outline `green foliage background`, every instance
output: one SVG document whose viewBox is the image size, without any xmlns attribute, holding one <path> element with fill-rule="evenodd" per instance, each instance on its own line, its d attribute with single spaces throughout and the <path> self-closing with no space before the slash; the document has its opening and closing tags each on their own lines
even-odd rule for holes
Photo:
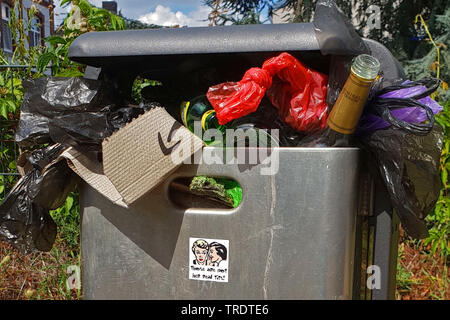
<svg viewBox="0 0 450 320">
<path fill-rule="evenodd" d="M 68 57 L 68 50 L 72 42 L 81 34 L 91 31 L 105 31 L 122 30 L 126 27 L 124 20 L 106 10 L 92 7 L 87 0 L 60 1 L 63 6 L 71 3 L 78 6 L 81 10 L 81 22 L 74 28 L 69 28 L 69 23 L 74 14 L 74 10 L 68 14 L 62 26 L 57 30 L 56 34 L 46 38 L 47 46 L 41 46 L 26 48 L 26 43 L 31 43 L 28 35 L 31 25 L 31 21 L 36 11 L 29 10 L 29 20 L 24 22 L 22 17 L 14 15 L 20 2 L 16 0 L 14 4 L 16 10 L 11 10 L 12 16 L 9 25 L 13 34 L 14 51 L 11 56 L 7 56 L 1 51 L 0 56 L 0 65 L 16 65 L 27 66 L 23 68 L 6 68 L 0 69 L 0 139 L 1 143 L 0 154 L 0 172 L 11 174 L 16 173 L 16 165 L 15 160 L 19 152 L 14 142 L 14 134 L 18 121 L 24 94 L 22 80 L 50 75 L 54 76 L 73 77 L 83 76 L 85 66 L 70 61 Z M 51 212 L 52 217 L 58 226 L 62 239 L 69 248 L 78 252 L 79 248 L 80 224 L 80 219 L 78 201 L 78 193 L 74 192 L 66 200 L 65 204 L 60 208 Z M 13 175 L 0 176 L 0 201 L 2 201 L 6 194 L 12 188 L 18 177 Z"/>
</svg>

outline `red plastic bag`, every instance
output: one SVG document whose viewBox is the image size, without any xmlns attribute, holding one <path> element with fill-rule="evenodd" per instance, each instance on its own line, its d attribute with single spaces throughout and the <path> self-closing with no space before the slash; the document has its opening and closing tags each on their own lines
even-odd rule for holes
<svg viewBox="0 0 450 320">
<path fill-rule="evenodd" d="M 278 56 L 267 60 L 261 68 L 252 68 L 247 71 L 240 82 L 227 82 L 209 88 L 206 96 L 216 111 L 219 124 L 224 125 L 230 121 L 244 116 L 257 110 L 259 104 L 266 93 L 272 104 L 277 108 L 280 115 L 290 126 L 299 131 L 306 131 L 311 132 L 326 128 L 327 111 L 326 98 L 328 77 L 320 72 L 314 71 L 306 67 L 294 57 L 287 53 L 283 53 Z"/>
</svg>

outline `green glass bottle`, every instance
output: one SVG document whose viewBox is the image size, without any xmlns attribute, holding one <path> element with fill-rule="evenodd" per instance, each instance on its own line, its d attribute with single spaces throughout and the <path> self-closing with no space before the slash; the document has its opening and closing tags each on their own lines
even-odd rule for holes
<svg viewBox="0 0 450 320">
<path fill-rule="evenodd" d="M 203 133 L 209 129 L 216 129 L 220 131 L 222 135 L 223 143 L 226 144 L 226 129 L 230 129 L 237 130 L 241 129 L 244 133 L 245 141 L 244 145 L 247 147 L 250 146 L 264 146 L 262 147 L 278 146 L 279 145 L 278 141 L 269 134 L 265 126 L 258 126 L 259 123 L 249 121 L 249 119 L 237 119 L 233 121 L 226 125 L 219 125 L 215 110 L 209 110 L 204 113 L 201 122 Z M 254 130 L 254 135 L 245 135 L 245 133 L 248 133 L 248 130 Z M 234 146 L 238 146 L 240 139 L 234 139 Z M 264 137 L 262 141 L 259 140 L 260 137 Z M 266 129 L 266 130 L 261 130 L 262 129 Z"/>
<path fill-rule="evenodd" d="M 191 100 L 181 104 L 181 119 L 183 123 L 190 131 L 195 133 L 195 129 L 194 125 L 197 120 L 202 127 L 202 136 L 199 136 L 209 145 L 213 145 L 220 142 L 209 136 L 205 137 L 205 132 L 210 129 L 215 129 L 219 130 L 224 146 L 226 142 L 226 129 L 243 130 L 245 142 L 244 146 L 276 147 L 280 145 L 280 141 L 271 136 L 267 130 L 272 129 L 278 129 L 281 127 L 275 123 L 273 114 L 277 115 L 276 109 L 272 106 L 266 106 L 263 102 L 259 111 L 238 119 L 236 119 L 225 125 L 219 125 L 216 113 L 215 111 L 205 96 L 199 96 Z M 240 138 L 234 141 L 234 146 L 239 145 Z M 254 134 L 250 134 L 248 130 L 255 130 Z M 248 133 L 246 137 L 245 133 Z M 262 138 L 261 142 L 259 138 Z"/>
<path fill-rule="evenodd" d="M 202 130 L 205 131 L 211 129 L 217 129 L 223 132 L 225 132 L 226 126 L 224 125 L 219 125 L 217 117 L 215 110 L 207 110 L 203 115 L 200 121 L 201 121 Z"/>
<path fill-rule="evenodd" d="M 181 106 L 181 119 L 183 123 L 190 131 L 195 133 L 194 126 L 195 122 L 199 122 L 201 126 L 202 130 L 202 135 L 200 138 L 204 139 L 204 132 L 210 129 L 216 129 L 220 131 L 222 136 L 225 134 L 226 126 L 219 125 L 217 117 L 215 112 L 213 108 L 205 96 L 199 96 L 187 102 L 183 102 Z M 214 142 L 214 139 L 203 140 L 209 144 Z"/>
<path fill-rule="evenodd" d="M 181 118 L 182 122 L 190 131 L 194 132 L 194 122 L 202 120 L 202 116 L 209 110 L 213 110 L 213 108 L 205 96 L 199 96 L 188 101 L 186 101 L 181 104 Z"/>
<path fill-rule="evenodd" d="M 201 124 L 203 135 L 203 139 L 207 144 L 212 145 L 223 143 L 224 143 L 225 139 L 226 132 L 227 126 L 223 125 L 219 125 L 217 117 L 215 110 L 207 110 L 203 115 L 201 119 Z M 209 137 L 204 133 L 210 129 L 217 129 L 222 139 L 216 141 L 212 136 L 210 140 Z"/>
<path fill-rule="evenodd" d="M 248 135 L 245 139 L 245 146 L 272 147 L 278 147 L 282 145 L 279 139 L 285 135 L 283 122 L 279 118 L 277 109 L 273 106 L 267 98 L 264 98 L 256 111 L 245 116 L 234 120 L 230 123 L 228 127 L 237 130 L 242 129 L 245 133 L 250 130 L 254 130 L 255 135 Z M 272 129 L 279 130 L 278 136 L 273 136 L 270 134 Z"/>
</svg>

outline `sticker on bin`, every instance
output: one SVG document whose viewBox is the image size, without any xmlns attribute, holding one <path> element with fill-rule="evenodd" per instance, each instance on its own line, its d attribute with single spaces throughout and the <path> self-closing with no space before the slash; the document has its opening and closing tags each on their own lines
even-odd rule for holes
<svg viewBox="0 0 450 320">
<path fill-rule="evenodd" d="M 205 281 L 228 282 L 228 272 L 229 266 L 228 262 L 229 252 L 229 240 L 198 238 L 190 238 L 189 245 L 189 279 Z"/>
</svg>

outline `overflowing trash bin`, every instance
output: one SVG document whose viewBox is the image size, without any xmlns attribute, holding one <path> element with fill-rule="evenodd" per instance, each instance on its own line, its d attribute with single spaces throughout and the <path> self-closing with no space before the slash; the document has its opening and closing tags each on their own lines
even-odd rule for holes
<svg viewBox="0 0 450 320">
<path fill-rule="evenodd" d="M 399 219 L 407 234 L 420 239 L 428 234 L 423 220 L 435 203 L 439 192 L 438 165 L 443 132 L 434 122 L 434 115 L 442 109 L 428 97 L 440 82 L 433 79 L 409 82 L 398 62 L 384 46 L 372 40 L 360 38 L 332 1 L 318 1 L 314 23 L 186 28 L 87 33 L 74 41 L 69 51 L 70 59 L 87 65 L 85 78 L 42 78 L 27 82 L 16 141 L 25 148 L 50 143 L 47 147 L 23 154 L 24 175 L 0 207 L 0 236 L 25 252 L 50 249 L 57 231 L 47 211 L 56 208 L 77 184 L 80 192 L 83 297 L 87 299 L 389 299 L 394 297 Z M 133 82 L 138 78 L 148 78 L 162 85 L 144 88 L 140 105 L 130 104 Z M 224 148 L 217 143 L 228 138 L 229 130 L 242 133 Z M 216 135 L 206 137 L 207 129 L 216 129 Z"/>
</svg>

